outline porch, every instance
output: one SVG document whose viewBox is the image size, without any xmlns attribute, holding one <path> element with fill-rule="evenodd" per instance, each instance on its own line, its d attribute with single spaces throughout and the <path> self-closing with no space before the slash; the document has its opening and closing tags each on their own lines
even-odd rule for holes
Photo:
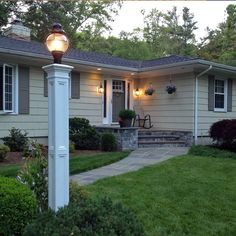
<svg viewBox="0 0 236 236">
<path fill-rule="evenodd" d="M 148 129 L 144 129 L 137 127 L 129 127 L 109 126 L 96 126 L 97 131 L 102 134 L 103 133 L 112 133 L 116 136 L 118 148 L 120 150 L 134 150 L 140 147 L 179 147 L 187 147 L 192 145 L 193 141 L 193 135 L 191 131 L 169 130 L 163 130 L 155 128 Z"/>
</svg>

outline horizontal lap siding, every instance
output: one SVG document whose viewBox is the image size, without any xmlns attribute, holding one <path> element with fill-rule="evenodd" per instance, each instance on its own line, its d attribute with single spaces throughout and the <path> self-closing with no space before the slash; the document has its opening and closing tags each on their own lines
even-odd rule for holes
<svg viewBox="0 0 236 236">
<path fill-rule="evenodd" d="M 198 125 L 199 123 L 198 134 L 200 136 L 208 136 L 209 134 L 209 129 L 212 124 L 217 121 L 223 119 L 231 119 L 236 118 L 236 80 L 233 80 L 232 97 L 232 112 L 220 112 L 208 111 L 208 78 L 209 77 L 205 76 L 199 79 L 199 98 L 198 102 L 199 106 L 199 112 Z M 216 75 L 220 78 L 226 79 L 228 78 L 227 76 L 222 74 L 223 75 Z"/>
<path fill-rule="evenodd" d="M 43 136 L 43 137 L 48 135 L 48 98 L 43 96 L 44 87 L 43 72 L 41 68 L 31 67 L 30 70 L 30 114 L 26 115 L 0 115 L 0 138 L 9 135 L 9 130 L 13 127 L 28 131 L 28 136 L 36 137 Z M 76 116 L 89 119 L 92 125 L 101 124 L 102 122 L 102 112 L 101 95 L 97 95 L 96 88 L 99 84 L 100 76 L 93 74 L 81 73 L 80 78 L 80 99 L 70 99 L 70 117 Z"/>
<path fill-rule="evenodd" d="M 142 95 L 139 99 L 136 99 L 135 106 L 139 103 L 144 111 L 144 114 L 150 114 L 151 116 L 152 122 L 155 128 L 177 130 L 193 130 L 193 120 L 194 106 L 193 91 L 194 77 L 193 73 L 187 73 L 189 74 L 172 75 L 171 78 L 172 83 L 177 87 L 177 91 L 173 94 L 169 94 L 165 91 L 168 84 L 169 86 L 170 76 L 164 76 L 146 79 L 140 79 L 139 86 L 143 91 L 148 87 L 151 82 L 156 92 L 151 96 Z"/>
</svg>

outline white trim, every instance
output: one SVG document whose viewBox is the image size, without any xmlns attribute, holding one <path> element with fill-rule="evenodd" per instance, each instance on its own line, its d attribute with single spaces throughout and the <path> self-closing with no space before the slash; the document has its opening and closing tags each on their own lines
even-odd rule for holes
<svg viewBox="0 0 236 236">
<path fill-rule="evenodd" d="M 220 79 L 216 78 L 215 80 L 214 78 L 214 111 L 217 112 L 227 112 L 227 105 L 228 89 L 228 83 L 227 79 Z M 224 97 L 224 108 L 215 108 L 215 96 L 216 94 L 223 95 Z M 220 81 L 224 81 L 224 93 L 216 93 L 215 90 L 215 84 L 216 80 Z"/>
<path fill-rule="evenodd" d="M 15 90 L 15 78 L 14 80 L 15 75 L 14 70 L 14 66 L 7 64 L 3 64 L 3 112 L 6 113 L 10 113 L 14 112 L 14 108 L 15 98 L 14 94 Z M 7 110 L 6 107 L 6 101 L 5 94 L 6 90 L 5 92 L 6 75 L 6 67 L 8 67 L 12 69 L 12 84 L 11 101 L 12 103 L 11 108 L 13 109 Z"/>
</svg>

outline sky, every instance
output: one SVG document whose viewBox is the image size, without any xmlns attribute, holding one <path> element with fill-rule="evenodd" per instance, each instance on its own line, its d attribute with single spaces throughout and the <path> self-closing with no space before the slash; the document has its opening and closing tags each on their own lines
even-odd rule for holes
<svg viewBox="0 0 236 236">
<path fill-rule="evenodd" d="M 122 7 L 119 11 L 119 15 L 113 18 L 116 20 L 111 24 L 112 29 L 111 35 L 118 36 L 122 30 L 130 32 L 137 27 L 143 28 L 143 17 L 140 10 L 145 9 L 148 13 L 153 7 L 165 12 L 168 10 L 172 10 L 173 6 L 177 6 L 178 11 L 180 14 L 184 6 L 190 8 L 190 12 L 194 13 L 194 18 L 197 23 L 198 30 L 195 32 L 198 42 L 202 36 L 203 38 L 206 34 L 205 30 L 208 25 L 211 29 L 215 29 L 219 23 L 224 21 L 226 19 L 226 15 L 225 8 L 230 4 L 236 4 L 236 1 L 123 1 Z"/>
</svg>

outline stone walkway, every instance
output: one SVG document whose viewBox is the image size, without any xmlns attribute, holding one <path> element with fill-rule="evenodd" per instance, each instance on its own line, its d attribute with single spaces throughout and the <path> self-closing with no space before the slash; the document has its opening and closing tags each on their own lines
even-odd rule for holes
<svg viewBox="0 0 236 236">
<path fill-rule="evenodd" d="M 124 159 L 112 164 L 83 173 L 71 176 L 71 179 L 78 182 L 79 185 L 84 185 L 92 183 L 100 179 L 107 177 L 119 175 L 128 172 L 135 171 L 146 166 L 154 164 L 166 160 L 175 156 L 181 155 L 187 153 L 188 149 L 187 147 L 166 147 L 162 148 L 140 148 L 132 152 L 129 156 Z"/>
</svg>

